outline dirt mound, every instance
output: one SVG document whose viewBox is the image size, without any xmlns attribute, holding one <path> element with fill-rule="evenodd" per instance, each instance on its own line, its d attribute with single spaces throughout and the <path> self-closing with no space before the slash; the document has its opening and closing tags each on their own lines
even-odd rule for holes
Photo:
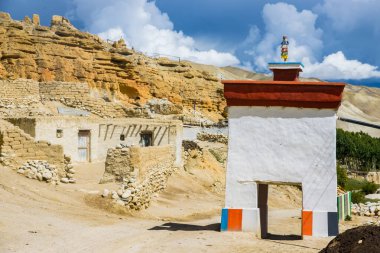
<svg viewBox="0 0 380 253">
<path fill-rule="evenodd" d="M 371 253 L 380 252 L 380 226 L 369 225 L 367 226 L 362 226 L 350 229 L 339 235 L 330 242 L 325 249 L 324 249 L 319 253 L 342 253 L 340 252 L 363 253 L 361 252 Z"/>
</svg>

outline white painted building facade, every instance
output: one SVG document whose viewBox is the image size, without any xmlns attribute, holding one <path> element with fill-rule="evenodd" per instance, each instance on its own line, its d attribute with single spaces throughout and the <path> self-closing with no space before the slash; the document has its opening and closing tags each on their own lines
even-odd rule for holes
<svg viewBox="0 0 380 253">
<path fill-rule="evenodd" d="M 337 201 L 336 152 L 336 112 L 339 106 L 344 84 L 334 83 L 303 83 L 296 81 L 225 81 L 225 96 L 227 100 L 229 119 L 229 134 L 226 185 L 225 207 L 222 212 L 221 231 L 252 231 L 263 237 L 267 235 L 268 215 L 267 201 L 268 197 L 268 184 L 289 184 L 302 186 L 303 201 L 302 214 L 302 235 L 318 236 L 329 236 L 338 234 Z"/>
</svg>

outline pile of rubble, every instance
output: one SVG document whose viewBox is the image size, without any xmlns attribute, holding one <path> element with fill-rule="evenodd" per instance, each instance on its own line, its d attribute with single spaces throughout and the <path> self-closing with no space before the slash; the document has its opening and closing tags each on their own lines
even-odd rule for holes
<svg viewBox="0 0 380 253">
<path fill-rule="evenodd" d="M 335 237 L 326 247 L 319 252 L 321 253 L 332 253 L 349 252 L 353 253 L 372 252 L 380 252 L 380 227 L 373 225 L 368 225 L 364 226 L 361 226 L 349 229 Z"/>
<path fill-rule="evenodd" d="M 166 188 L 167 178 L 173 173 L 174 169 L 170 168 L 161 167 L 148 173 L 144 180 L 138 184 L 133 176 L 128 179 L 124 179 L 120 187 L 117 191 L 110 191 L 106 189 L 103 192 L 102 197 L 107 198 L 111 197 L 115 203 L 119 205 L 124 206 L 129 209 L 138 210 L 145 209 L 148 207 L 153 196 L 160 191 Z"/>
<path fill-rule="evenodd" d="M 65 177 L 61 178 L 61 182 L 66 184 L 69 183 L 74 183 L 77 181 L 74 178 L 75 171 L 72 164 L 71 163 L 71 157 L 66 155 L 64 157 L 65 169 L 65 173 L 66 173 Z"/>
<path fill-rule="evenodd" d="M 32 161 L 28 161 L 22 166 L 18 169 L 17 173 L 21 174 L 27 177 L 27 178 L 34 179 L 41 181 L 45 181 L 49 183 L 56 184 L 58 184 L 59 179 L 58 176 L 58 171 L 56 167 L 52 165 L 50 165 L 47 161 L 37 160 L 30 160 Z"/>
<path fill-rule="evenodd" d="M 357 204 L 352 204 L 351 207 L 351 211 L 353 215 L 364 216 L 370 217 L 373 216 L 380 216 L 380 201 L 376 203 L 375 202 L 371 203 L 372 202 L 366 202 L 365 204 L 361 203 Z"/>
<path fill-rule="evenodd" d="M 225 135 L 221 134 L 212 134 L 204 132 L 202 132 L 197 134 L 197 139 L 203 141 L 213 142 L 217 142 L 225 144 L 228 144 L 228 139 Z"/>
</svg>

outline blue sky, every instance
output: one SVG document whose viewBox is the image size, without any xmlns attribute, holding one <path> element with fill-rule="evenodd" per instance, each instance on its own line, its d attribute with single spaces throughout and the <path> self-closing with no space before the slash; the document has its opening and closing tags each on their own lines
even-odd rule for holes
<svg viewBox="0 0 380 253">
<path fill-rule="evenodd" d="M 377 12 L 380 8 L 380 0 L 290 0 L 286 1 L 238 0 L 231 1 L 221 0 L 158 0 L 154 1 L 142 0 L 62 0 L 58 1 L 44 0 L 0 0 L 0 10 L 11 13 L 13 19 L 22 19 L 25 15 L 40 14 L 43 25 L 49 25 L 52 14 L 67 16 L 78 29 L 98 34 L 102 37 L 114 40 L 123 37 L 129 45 L 140 51 L 150 54 L 158 53 L 176 56 L 198 62 L 222 66 L 233 65 L 260 72 L 267 72 L 266 62 L 280 60 L 279 45 L 283 34 L 288 35 L 290 43 L 289 60 L 303 62 L 305 66 L 304 76 L 310 76 L 330 80 L 336 79 L 361 81 L 368 85 L 376 84 L 380 78 L 380 50 L 377 45 L 380 40 L 380 16 Z"/>
</svg>

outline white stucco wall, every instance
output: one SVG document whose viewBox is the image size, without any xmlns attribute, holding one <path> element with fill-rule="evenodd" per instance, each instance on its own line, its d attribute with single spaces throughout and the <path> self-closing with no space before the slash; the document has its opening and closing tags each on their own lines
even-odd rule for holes
<svg viewBox="0 0 380 253">
<path fill-rule="evenodd" d="M 303 208 L 308 210 L 337 212 L 336 201 L 336 137 L 336 110 L 327 110 L 280 107 L 258 107 L 230 106 L 229 111 L 229 138 L 226 191 L 226 208 L 257 208 L 257 187 L 255 181 L 264 181 L 298 183 L 302 183 L 303 199 Z"/>
</svg>

